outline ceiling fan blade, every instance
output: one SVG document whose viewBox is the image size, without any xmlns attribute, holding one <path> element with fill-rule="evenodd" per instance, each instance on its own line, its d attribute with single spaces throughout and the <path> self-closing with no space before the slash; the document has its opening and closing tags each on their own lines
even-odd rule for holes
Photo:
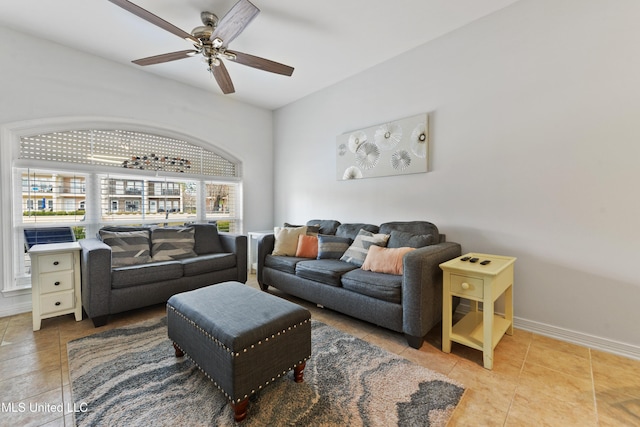
<svg viewBox="0 0 640 427">
<path fill-rule="evenodd" d="M 224 63 L 220 61 L 219 65 L 213 67 L 213 74 L 215 78 L 223 93 L 226 94 L 234 93 L 235 91 L 234 87 L 229 74 Z"/>
<path fill-rule="evenodd" d="M 212 41 L 217 38 L 221 39 L 223 42 L 222 46 L 226 47 L 231 41 L 237 37 L 252 20 L 256 17 L 260 10 L 248 0 L 239 0 L 232 8 L 219 22 L 210 39 Z"/>
<path fill-rule="evenodd" d="M 191 57 L 199 52 L 195 50 L 191 49 L 190 50 L 186 50 L 163 54 L 139 59 L 132 61 L 135 64 L 143 66 L 150 65 L 172 61 Z"/>
<path fill-rule="evenodd" d="M 171 33 L 196 44 L 201 42 L 193 36 L 161 18 L 146 10 L 126 0 L 108 0 L 111 2 L 147 21 Z"/>
<path fill-rule="evenodd" d="M 274 61 L 268 60 L 263 58 L 240 52 L 227 50 L 226 52 L 235 56 L 235 59 L 229 58 L 238 63 L 255 68 L 274 73 L 288 76 L 292 75 L 294 68 Z"/>
</svg>

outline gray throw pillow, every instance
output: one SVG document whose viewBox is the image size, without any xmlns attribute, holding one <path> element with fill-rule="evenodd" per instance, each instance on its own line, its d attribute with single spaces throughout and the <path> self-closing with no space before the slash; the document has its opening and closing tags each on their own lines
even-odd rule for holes
<svg viewBox="0 0 640 427">
<path fill-rule="evenodd" d="M 152 253 L 153 261 L 164 261 L 175 260 L 197 256 L 194 250 L 195 239 L 194 238 L 194 227 L 187 227 L 185 228 L 157 228 L 152 230 Z"/>
<path fill-rule="evenodd" d="M 370 246 L 375 245 L 385 247 L 389 238 L 389 234 L 375 234 L 365 230 L 361 229 L 351 245 L 340 259 L 340 260 L 351 263 L 360 267 L 362 266 L 366 258 Z"/>
<path fill-rule="evenodd" d="M 102 241 L 111 247 L 112 253 L 112 267 L 118 267 L 141 264 L 149 262 L 151 258 L 150 254 L 149 235 L 148 231 L 138 231 L 116 232 L 103 230 L 99 230 L 99 235 Z"/>
<path fill-rule="evenodd" d="M 199 255 L 218 253 L 223 253 L 224 251 L 217 228 L 217 224 L 200 224 L 196 223 L 196 224 L 189 225 L 195 229 L 194 238 L 195 238 L 194 251 Z"/>
<path fill-rule="evenodd" d="M 330 235 L 318 234 L 318 254 L 317 259 L 340 259 L 349 247 L 351 240 L 347 238 Z"/>
</svg>

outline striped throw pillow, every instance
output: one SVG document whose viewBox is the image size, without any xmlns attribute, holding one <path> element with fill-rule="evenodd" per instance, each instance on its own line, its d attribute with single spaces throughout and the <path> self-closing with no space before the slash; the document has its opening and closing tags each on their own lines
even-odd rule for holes
<svg viewBox="0 0 640 427">
<path fill-rule="evenodd" d="M 370 246 L 373 245 L 385 247 L 389 238 L 389 234 L 375 234 L 365 230 L 361 229 L 351 245 L 340 259 L 340 260 L 351 263 L 360 267 L 362 266 L 366 258 Z"/>
<path fill-rule="evenodd" d="M 332 235 L 326 235 L 318 234 L 318 254 L 317 259 L 340 259 L 345 252 L 349 247 L 351 241 L 349 238 Z"/>
<path fill-rule="evenodd" d="M 119 267 L 131 265 L 135 265 L 149 262 L 151 259 L 150 255 L 149 234 L 147 231 L 111 232 L 112 231 L 99 230 L 99 235 L 103 242 L 111 247 L 112 253 L 112 267 Z"/>
<path fill-rule="evenodd" d="M 152 230 L 152 253 L 153 261 L 164 261 L 175 260 L 197 256 L 194 250 L 195 238 L 194 227 L 187 227 L 185 228 L 156 228 Z"/>
</svg>

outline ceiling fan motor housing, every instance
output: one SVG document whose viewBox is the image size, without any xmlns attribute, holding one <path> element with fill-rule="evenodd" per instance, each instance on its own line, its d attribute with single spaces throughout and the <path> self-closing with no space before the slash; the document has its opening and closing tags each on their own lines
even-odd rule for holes
<svg viewBox="0 0 640 427">
<path fill-rule="evenodd" d="M 216 15 L 210 12 L 201 12 L 201 18 L 204 25 L 194 28 L 191 33 L 192 35 L 203 42 L 208 41 L 213 33 L 217 25 L 218 19 Z"/>
<path fill-rule="evenodd" d="M 205 12 L 201 12 L 201 20 L 205 26 L 209 26 L 214 28 L 214 30 L 217 26 L 219 20 L 217 16 L 213 13 L 212 12 L 204 11 Z"/>
</svg>

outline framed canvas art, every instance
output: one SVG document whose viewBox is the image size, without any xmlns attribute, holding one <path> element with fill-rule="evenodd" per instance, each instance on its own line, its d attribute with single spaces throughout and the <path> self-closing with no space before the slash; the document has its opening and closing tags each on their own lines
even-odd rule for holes
<svg viewBox="0 0 640 427">
<path fill-rule="evenodd" d="M 429 145 L 428 130 L 428 114 L 422 114 L 346 133 L 337 137 L 336 148 L 336 176 L 338 180 L 347 180 L 427 172 L 428 166 Z"/>
</svg>

